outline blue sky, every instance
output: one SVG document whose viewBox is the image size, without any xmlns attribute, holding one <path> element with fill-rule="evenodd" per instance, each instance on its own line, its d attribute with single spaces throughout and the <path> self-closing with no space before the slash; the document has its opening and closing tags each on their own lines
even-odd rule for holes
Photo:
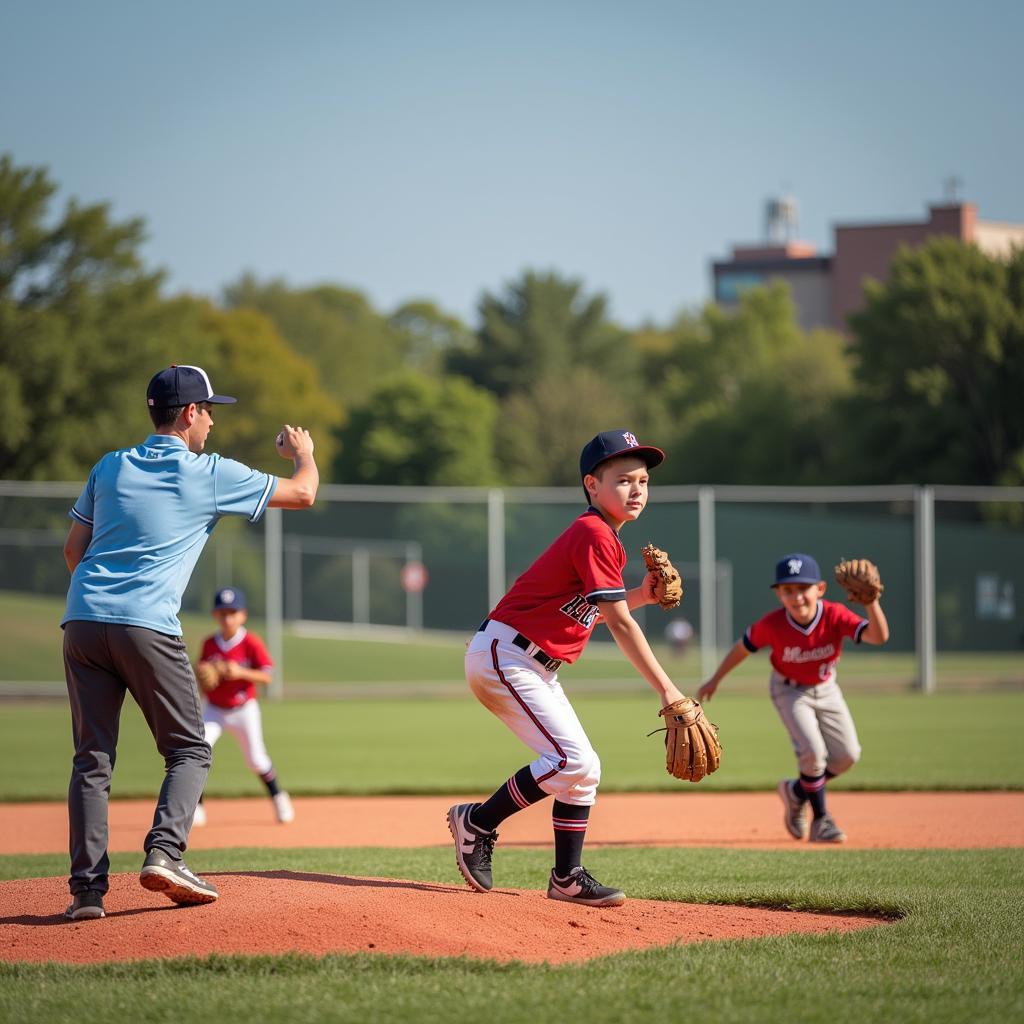
<svg viewBox="0 0 1024 1024">
<path fill-rule="evenodd" d="M 668 318 L 709 298 L 709 260 L 726 255 L 731 244 L 760 240 L 764 198 L 788 190 L 800 204 L 801 237 L 828 249 L 834 222 L 923 218 L 927 202 L 942 199 L 944 179 L 954 173 L 984 219 L 1024 221 L 1020 56 L 1024 4 L 996 2 L 731 3 L 605 2 L 291 2 L 61 2 L 5 5 L 0 15 L 0 148 L 21 164 L 46 165 L 66 196 L 111 202 L 116 217 L 143 216 L 148 226 L 147 258 L 169 272 L 169 289 L 214 294 L 245 270 L 303 285 L 328 281 L 362 289 L 384 311 L 409 298 L 428 297 L 472 323 L 481 291 L 498 291 L 526 267 L 558 269 L 609 295 L 613 314 L 627 325 Z"/>
</svg>

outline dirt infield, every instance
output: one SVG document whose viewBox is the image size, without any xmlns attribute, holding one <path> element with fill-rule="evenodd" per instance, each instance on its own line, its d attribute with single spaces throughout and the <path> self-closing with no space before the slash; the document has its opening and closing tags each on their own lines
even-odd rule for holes
<svg viewBox="0 0 1024 1024">
<path fill-rule="evenodd" d="M 0 960 L 89 962 L 192 955 L 299 951 L 316 954 L 363 951 L 559 963 L 583 960 L 624 950 L 728 938 L 752 938 L 798 932 L 843 932 L 882 923 L 876 918 L 634 900 L 615 910 L 582 908 L 547 900 L 542 892 L 502 890 L 483 896 L 456 885 L 284 871 L 210 873 L 223 898 L 207 907 L 179 908 L 139 887 L 136 874 L 112 875 L 106 920 L 69 923 L 59 914 L 69 897 L 63 877 L 0 882 Z M 240 847 L 448 846 L 445 811 L 459 796 L 297 798 L 296 821 L 286 826 L 276 824 L 267 799 L 208 800 L 208 825 L 192 830 L 191 850 Z M 684 846 L 798 850 L 825 855 L 837 848 L 793 842 L 783 830 L 781 802 L 774 793 L 722 794 L 685 792 L 666 794 L 610 794 L 601 797 L 592 817 L 587 846 Z M 848 834 L 847 849 L 1024 847 L 1024 793 L 837 793 L 830 796 L 831 809 Z M 63 853 L 67 847 L 67 818 L 63 803 L 0 804 L 0 854 Z M 110 807 L 111 851 L 139 851 L 153 814 L 152 800 L 114 801 Z M 501 828 L 502 847 L 550 846 L 550 811 L 541 804 L 509 819 Z M 190 863 L 202 871 L 201 856 Z"/>
<path fill-rule="evenodd" d="M 453 802 L 472 797 L 426 796 L 422 797 L 331 797 L 295 799 L 296 821 L 286 826 L 276 825 L 268 799 L 208 800 L 208 825 L 193 830 L 190 845 L 195 850 L 242 846 L 275 847 L 416 846 L 445 845 L 450 841 L 445 822 L 446 809 Z M 802 849 L 814 854 L 830 848 L 795 842 L 782 829 L 782 803 L 774 793 L 602 794 L 592 814 L 587 847 L 627 845 Z M 830 794 L 830 809 L 849 837 L 845 849 L 970 848 L 1024 846 L 1024 793 L 838 793 Z M 67 851 L 67 815 L 63 803 L 0 804 L 0 854 L 61 853 Z M 110 851 L 139 851 L 152 819 L 153 801 L 112 801 L 110 809 Z M 550 809 L 540 804 L 514 816 L 501 826 L 501 846 L 548 846 L 551 842 Z"/>
<path fill-rule="evenodd" d="M 794 933 L 846 932 L 883 923 L 879 918 L 636 900 L 614 909 L 583 908 L 552 901 L 541 893 L 499 889 L 485 896 L 460 887 L 421 882 L 284 871 L 209 873 L 222 895 L 215 904 L 182 909 L 139 887 L 136 875 L 112 875 L 105 920 L 68 923 L 59 913 L 68 899 L 65 879 L 34 879 L 0 883 L 0 960 L 84 963 L 191 955 L 365 952 L 562 963 L 580 961 L 625 950 L 722 939 L 753 938 Z"/>
</svg>

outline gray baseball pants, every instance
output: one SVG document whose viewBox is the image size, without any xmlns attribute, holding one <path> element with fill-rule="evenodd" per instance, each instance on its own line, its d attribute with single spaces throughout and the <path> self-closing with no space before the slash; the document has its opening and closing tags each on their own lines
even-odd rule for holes
<svg viewBox="0 0 1024 1024">
<path fill-rule="evenodd" d="M 815 778 L 828 770 L 835 776 L 847 771 L 860 757 L 861 749 L 852 717 L 836 680 L 811 686 L 788 684 L 773 670 L 770 681 L 770 697 L 789 734 L 801 773 Z"/>
<path fill-rule="evenodd" d="M 211 748 L 205 740 L 200 702 L 194 675 L 183 639 L 136 626 L 74 620 L 64 627 L 64 664 L 71 711 L 75 752 L 68 795 L 71 870 L 69 884 L 72 895 L 88 889 L 104 893 L 108 888 L 108 800 L 118 738 L 120 714 L 126 691 L 131 693 L 142 712 L 165 763 L 165 773 L 151 829 L 144 842 L 145 851 L 156 848 L 176 860 L 181 858 L 211 763 Z"/>
</svg>

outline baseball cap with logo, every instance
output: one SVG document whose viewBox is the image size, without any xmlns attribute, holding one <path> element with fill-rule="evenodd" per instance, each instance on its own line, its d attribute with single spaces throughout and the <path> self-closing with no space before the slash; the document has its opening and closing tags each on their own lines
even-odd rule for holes
<svg viewBox="0 0 1024 1024">
<path fill-rule="evenodd" d="M 214 600 L 214 609 L 241 610 L 245 610 L 247 606 L 244 592 L 239 589 L 230 587 L 219 589 L 216 594 Z"/>
<path fill-rule="evenodd" d="M 787 583 L 802 583 L 806 584 L 820 582 L 822 578 L 818 564 L 812 556 L 802 553 L 794 553 L 784 557 L 777 563 L 775 571 L 775 582 L 770 586 L 774 587 Z"/>
<path fill-rule="evenodd" d="M 201 367 L 188 365 L 173 365 L 168 368 L 160 371 L 151 378 L 147 390 L 147 401 L 149 406 L 157 408 L 172 408 L 202 402 L 221 404 L 235 403 L 237 398 L 215 394 L 207 374 Z"/>
<path fill-rule="evenodd" d="M 581 480 L 593 472 L 603 462 L 619 456 L 635 456 L 645 461 L 649 468 L 659 465 L 665 459 L 665 454 L 662 450 L 652 446 L 641 445 L 633 432 L 625 429 L 616 429 L 599 433 L 583 448 L 580 458 L 580 470 Z M 588 502 L 591 497 L 584 489 Z"/>
</svg>

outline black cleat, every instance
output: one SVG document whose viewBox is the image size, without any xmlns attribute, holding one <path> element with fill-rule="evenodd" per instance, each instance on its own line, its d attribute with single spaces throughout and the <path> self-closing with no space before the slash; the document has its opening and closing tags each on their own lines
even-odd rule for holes
<svg viewBox="0 0 1024 1024">
<path fill-rule="evenodd" d="M 158 849 L 151 849 L 147 854 L 140 875 L 140 884 L 148 890 L 162 893 L 175 903 L 189 905 L 210 903 L 216 900 L 219 894 L 215 886 L 196 875 L 186 867 L 183 861 L 175 861 Z"/>
<path fill-rule="evenodd" d="M 567 878 L 559 878 L 552 870 L 547 893 L 548 898 L 583 905 L 598 907 L 622 906 L 626 899 L 625 893 L 620 890 L 602 885 L 581 865 L 572 870 Z"/>
<path fill-rule="evenodd" d="M 102 893 L 90 889 L 73 895 L 72 903 L 68 906 L 64 913 L 65 918 L 77 921 L 82 920 L 97 919 L 105 917 Z"/>
<path fill-rule="evenodd" d="M 456 862 L 459 869 L 464 878 L 471 887 L 480 892 L 488 892 L 493 888 L 492 871 L 492 856 L 494 844 L 498 837 L 498 832 L 482 832 L 468 822 L 469 812 L 477 805 L 470 803 L 452 806 L 447 813 L 448 826 L 455 842 Z"/>
</svg>

